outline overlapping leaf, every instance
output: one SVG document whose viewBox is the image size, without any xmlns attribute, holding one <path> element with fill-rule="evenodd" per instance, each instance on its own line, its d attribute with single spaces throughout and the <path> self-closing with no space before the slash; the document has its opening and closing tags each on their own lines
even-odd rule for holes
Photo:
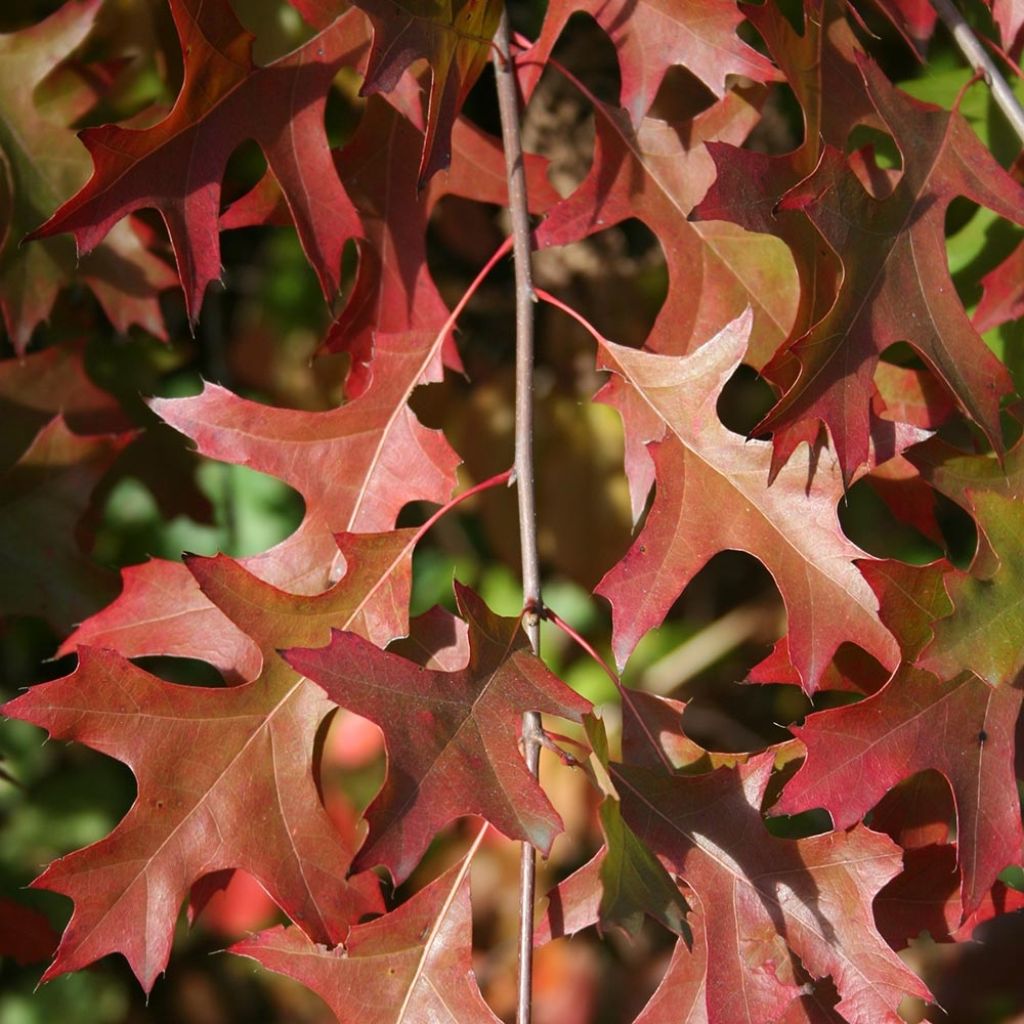
<svg viewBox="0 0 1024 1024">
<path fill-rule="evenodd" d="M 75 280 L 74 252 L 67 240 L 52 240 L 21 247 L 22 238 L 49 216 L 60 202 L 82 185 L 88 174 L 88 157 L 59 111 L 39 108 L 34 89 L 87 38 L 95 22 L 101 0 L 71 0 L 47 19 L 18 33 L 0 36 L 0 307 L 7 332 L 16 350 L 23 353 L 36 326 L 48 317 L 59 290 Z M 115 327 L 124 333 L 131 324 L 138 324 L 157 336 L 167 337 L 156 296 L 175 282 L 171 269 L 142 245 L 132 224 L 124 223 L 78 270 L 94 291 Z M 84 107 L 89 108 L 94 98 L 88 97 Z"/>
<path fill-rule="evenodd" d="M 814 979 L 830 975 L 841 997 L 837 1010 L 852 1024 L 899 1024 L 898 1007 L 904 994 L 927 996 L 925 987 L 888 947 L 875 927 L 870 905 L 875 895 L 901 868 L 900 850 L 889 839 L 860 826 L 848 833 L 834 833 L 801 840 L 776 839 L 766 832 L 759 811 L 774 759 L 770 751 L 735 769 L 724 768 L 699 776 L 679 776 L 630 765 L 612 765 L 612 778 L 620 794 L 626 822 L 672 872 L 680 876 L 714 912 L 705 916 L 708 956 L 706 995 L 709 1021 L 756 1022 L 778 1018 L 799 994 L 795 959 Z"/>
<path fill-rule="evenodd" d="M 390 765 L 384 787 L 366 814 L 371 830 L 358 856 L 357 867 L 384 864 L 399 884 L 408 877 L 437 831 L 460 815 L 479 814 L 509 837 L 528 841 L 547 852 L 562 823 L 525 765 L 517 746 L 523 711 L 532 710 L 581 721 L 591 704 L 568 689 L 532 654 L 518 620 L 497 617 L 469 591 L 461 587 L 456 590 L 463 616 L 470 622 L 470 662 L 464 670 L 452 673 L 435 672 L 374 647 L 352 633 L 334 632 L 329 646 L 316 650 L 289 650 L 285 657 L 296 670 L 323 686 L 332 701 L 375 722 L 384 731 Z"/>
<path fill-rule="evenodd" d="M 807 761 L 785 789 L 774 810 L 788 815 L 819 806 L 829 810 L 836 828 L 845 830 L 858 821 L 901 780 L 929 768 L 941 772 L 952 786 L 956 809 L 958 861 L 962 872 L 961 903 L 963 915 L 973 912 L 991 889 L 1000 870 L 1019 859 L 1024 835 L 1021 829 L 1014 765 L 1015 731 L 1022 695 L 1010 689 L 994 689 L 966 671 L 966 663 L 938 677 L 910 666 L 928 639 L 933 622 L 949 612 L 941 563 L 921 569 L 894 563 L 870 563 L 863 567 L 882 602 L 882 618 L 900 638 L 906 661 L 881 691 L 856 704 L 811 715 L 806 724 L 793 730 L 807 748 Z"/>
<path fill-rule="evenodd" d="M 418 187 L 423 187 L 434 173 L 447 167 L 451 159 L 451 134 L 454 123 L 471 88 L 490 58 L 491 42 L 503 10 L 503 0 L 358 0 L 356 6 L 366 12 L 374 27 L 373 43 L 368 62 L 363 93 L 389 92 L 396 86 L 401 76 L 416 59 L 426 59 L 430 66 L 431 79 L 425 135 L 418 173 Z"/>
<path fill-rule="evenodd" d="M 815 467 L 809 457 L 791 460 L 769 488 L 770 442 L 748 441 L 724 428 L 715 412 L 719 392 L 743 357 L 752 320 L 749 311 L 688 357 L 670 357 L 632 350 L 602 340 L 599 365 L 612 371 L 623 385 L 607 398 L 624 412 L 627 432 L 639 428 L 642 441 L 660 441 L 653 449 L 659 487 L 645 524 L 626 557 L 605 576 L 596 591 L 610 600 L 613 610 L 613 649 L 621 665 L 647 630 L 659 624 L 685 586 L 717 551 L 728 549 L 744 550 L 760 559 L 774 576 L 787 606 L 789 654 L 806 691 L 813 692 L 839 645 L 848 641 L 859 645 L 891 669 L 899 659 L 896 642 L 877 616 L 877 600 L 853 561 L 863 555 L 842 533 L 835 509 L 844 492 L 838 465 L 823 454 Z M 624 388 L 631 403 L 647 407 L 642 422 L 618 398 Z"/>
<path fill-rule="evenodd" d="M 714 166 L 706 145 L 712 140 L 740 143 L 758 119 L 757 97 L 732 92 L 689 122 L 676 124 L 653 118 L 643 119 L 635 129 L 622 111 L 599 103 L 595 106 L 597 138 L 594 161 L 590 174 L 571 196 L 552 210 L 536 231 L 538 246 L 565 245 L 635 216 L 648 225 L 662 245 L 669 274 L 668 293 L 646 344 L 652 350 L 678 354 L 687 353 L 750 305 L 755 311 L 753 348 L 768 354 L 787 336 L 798 298 L 792 262 L 783 246 L 768 238 L 755 236 L 724 223 L 693 224 L 687 218 L 714 178 Z"/>
<path fill-rule="evenodd" d="M 496 1024 L 497 1019 L 481 996 L 471 969 L 472 939 L 468 860 L 453 866 L 390 914 L 351 929 L 343 947 L 329 948 L 316 945 L 297 929 L 274 929 L 235 944 L 230 951 L 254 959 L 268 969 L 295 978 L 322 997 L 341 1024 L 411 1024 L 422 1021 L 456 1024 Z"/>
<path fill-rule="evenodd" d="M 890 193 L 880 198 L 872 194 L 841 152 L 827 146 L 814 173 L 784 197 L 782 207 L 804 211 L 843 263 L 843 281 L 830 311 L 785 353 L 800 360 L 800 376 L 761 425 L 764 430 L 785 429 L 806 421 L 826 423 L 847 481 L 868 459 L 873 374 L 880 354 L 896 341 L 908 341 L 949 389 L 965 412 L 983 429 L 996 449 L 1002 445 L 998 414 L 1000 398 L 1013 389 L 1007 371 L 991 353 L 971 325 L 949 277 L 945 254 L 945 214 L 950 202 L 960 194 L 1018 223 L 1024 219 L 1024 189 L 1010 178 L 978 140 L 961 115 L 918 103 L 891 86 L 873 64 L 860 62 L 873 103 L 893 135 L 903 157 L 903 171 Z"/>
<path fill-rule="evenodd" d="M 503 206 L 507 201 L 504 160 L 498 141 L 460 117 L 451 128 L 452 163 L 447 173 L 434 175 L 425 189 L 417 190 L 417 160 L 425 144 L 418 96 L 398 110 L 395 105 L 405 95 L 398 91 L 386 101 L 371 96 L 353 139 L 333 157 L 345 189 L 359 209 L 366 237 L 357 243 L 361 255 L 357 276 L 343 310 L 326 335 L 324 346 L 328 351 L 346 351 L 353 357 L 345 391 L 354 398 L 366 388 L 377 336 L 411 331 L 421 332 L 426 343 L 443 327 L 450 314 L 431 276 L 426 257 L 427 224 L 432 211 L 443 195 L 455 195 Z M 267 223 L 291 223 L 278 186 L 270 170 L 254 190 L 233 204 L 220 219 L 225 228 Z M 546 161 L 528 154 L 525 158 L 530 210 L 541 213 L 559 199 L 545 176 Z M 446 364 L 457 370 L 462 367 L 449 334 L 441 352 Z"/>
<path fill-rule="evenodd" d="M 390 529 L 403 505 L 412 500 L 446 501 L 454 486 L 458 458 L 440 433 L 423 427 L 406 403 L 415 386 L 436 378 L 439 338 L 415 333 L 378 337 L 373 377 L 365 394 L 342 407 L 324 412 L 307 412 L 269 407 L 241 398 L 215 385 L 208 385 L 202 394 L 186 399 L 153 400 L 152 407 L 166 421 L 195 441 L 201 453 L 228 462 L 245 464 L 293 485 L 306 501 L 306 515 L 298 531 L 275 548 L 245 561 L 254 573 L 294 593 L 316 593 L 340 577 L 340 561 L 332 535 L 341 532 L 365 532 Z"/>
<path fill-rule="evenodd" d="M 357 62 L 366 45 L 364 21 L 355 11 L 342 16 L 297 51 L 261 69 L 252 62 L 252 36 L 242 28 L 226 0 L 170 0 L 186 67 L 182 89 L 170 114 L 154 126 L 139 130 L 110 125 L 85 130 L 80 136 L 93 158 L 93 176 L 32 236 L 39 238 L 72 231 L 80 253 L 90 252 L 124 216 L 145 206 L 159 209 L 169 232 L 190 317 L 197 318 L 205 288 L 221 274 L 218 218 L 223 170 L 232 152 L 246 139 L 256 139 L 282 188 L 304 248 L 329 299 L 338 291 L 341 251 L 344 241 L 361 233 L 358 217 L 334 171 L 323 120 L 328 89 L 339 67 Z"/>
<path fill-rule="evenodd" d="M 361 913 L 380 905 L 375 881 L 370 875 L 345 881 L 352 854 L 332 825 L 320 801 L 312 760 L 316 730 L 331 707 L 320 689 L 296 674 L 275 654 L 278 647 L 324 642 L 333 627 L 359 629 L 376 636 L 402 628 L 407 611 L 411 571 L 408 537 L 403 531 L 345 538 L 346 577 L 331 589 L 312 598 L 287 594 L 255 577 L 229 558 L 192 559 L 188 566 L 206 597 L 259 648 L 263 669 L 256 680 L 221 690 L 170 685 L 141 670 L 110 649 L 79 648 L 80 666 L 72 676 L 35 688 L 5 706 L 4 713 L 39 724 L 55 736 L 74 739 L 125 761 L 137 776 L 140 797 L 107 839 L 52 864 L 34 884 L 70 895 L 76 910 L 47 976 L 79 968 L 112 951 L 122 951 L 147 991 L 166 963 L 181 901 L 201 876 L 239 867 L 254 875 L 290 917 L 318 941 L 338 942 Z M 182 653 L 201 657 L 202 634 Z"/>
</svg>

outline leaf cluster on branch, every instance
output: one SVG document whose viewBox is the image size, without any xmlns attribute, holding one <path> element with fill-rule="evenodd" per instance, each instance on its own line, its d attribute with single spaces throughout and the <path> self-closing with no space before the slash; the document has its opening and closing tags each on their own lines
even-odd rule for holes
<svg viewBox="0 0 1024 1024">
<path fill-rule="evenodd" d="M 256 3 L 229 0 L 66 0 L 45 16 L 40 3 L 0 39 L 0 408 L 0 614 L 45 621 L 59 668 L 15 677 L 2 713 L 125 763 L 138 791 L 110 834 L 56 857 L 31 884 L 73 904 L 59 943 L 19 895 L 4 903 L 0 953 L 36 961 L 53 952 L 44 982 L 120 953 L 147 994 L 168 966 L 183 905 L 193 919 L 243 872 L 268 895 L 285 924 L 236 941 L 230 951 L 310 987 L 341 1022 L 497 1021 L 477 982 L 470 870 L 501 835 L 551 856 L 568 821 L 572 852 L 554 860 L 532 934 L 539 953 L 591 927 L 628 963 L 621 931 L 664 968 L 621 1013 L 638 1024 L 896 1024 L 943 992 L 914 954 L 921 943 L 960 945 L 1024 905 L 1011 871 L 1023 858 L 1017 741 L 1024 674 L 1024 443 L 1019 319 L 1024 309 L 1024 176 L 977 86 L 940 107 L 895 84 L 890 69 L 933 46 L 934 16 L 911 1 L 551 0 L 509 52 L 529 133 L 554 116 L 554 139 L 524 160 L 548 396 L 539 388 L 540 527 L 545 569 L 593 589 L 583 654 L 537 655 L 521 625 L 524 612 L 561 624 L 556 599 L 504 616 L 458 581 L 448 607 L 412 614 L 427 575 L 423 553 L 462 511 L 497 562 L 516 554 L 515 525 L 494 486 L 525 486 L 507 471 L 507 302 L 497 284 L 510 251 L 502 212 L 510 196 L 487 74 L 502 0 L 287 0 L 274 8 L 295 47 L 265 61 L 254 56 Z M 731 550 L 760 562 L 782 600 L 784 628 L 747 645 L 737 703 L 751 707 L 743 728 L 694 730 L 702 708 L 679 684 L 649 686 L 650 646 L 686 618 L 685 600 Z M 225 470 L 221 515 L 244 514 L 227 466 L 259 471 L 295 491 L 303 508 L 286 535 L 243 552 L 104 558 L 93 539 L 111 534 L 112 499 L 130 479 L 148 487 L 164 518 L 211 519 L 196 459 Z M 265 319 L 232 339 L 225 364 L 222 280 L 242 230 L 289 229 L 323 299 L 306 349 L 282 356 L 296 334 Z M 373 799 L 327 794 L 324 741 L 344 715 L 379 726 L 387 763 Z M 1011 67 L 1024 42 L 1021 4 L 991 0 L 992 46 Z M 191 396 L 161 386 L 178 346 L 192 344 L 208 380 Z M 543 715 L 546 779 L 534 779 L 523 760 L 523 713 Z M 584 661 L 608 650 L 611 684 L 579 686 L 564 668 Z M 573 66 L 576 34 L 614 55 L 601 74 Z M 593 153 L 580 162 L 570 121 L 593 116 Z M 548 780 L 571 776 L 575 803 L 568 812 Z M 168 658 L 207 673 L 170 682 Z M 435 253 L 477 274 L 468 290 Z M 480 819 L 467 850 L 459 819 Z M 638 231 L 650 239 L 643 255 L 627 253 Z"/>
</svg>

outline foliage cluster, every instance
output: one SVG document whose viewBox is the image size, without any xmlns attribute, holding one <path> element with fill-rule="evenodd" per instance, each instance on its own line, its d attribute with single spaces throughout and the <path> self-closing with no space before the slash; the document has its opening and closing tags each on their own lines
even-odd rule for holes
<svg viewBox="0 0 1024 1024">
<path fill-rule="evenodd" d="M 0 847 L 4 1022 L 25 1019 L 308 1019 L 488 1022 L 514 1015 L 515 843 L 543 854 L 534 1019 L 652 1024 L 883 1024 L 907 1019 L 1001 1021 L 1024 1005 L 1012 968 L 1022 844 L 1017 758 L 1024 652 L 1023 164 L 998 110 L 914 1 L 559 0 L 512 7 L 514 68 L 521 96 L 540 330 L 536 391 L 540 545 L 546 582 L 541 660 L 523 633 L 512 487 L 513 336 L 507 178 L 489 67 L 501 0 L 70 0 L 26 3 L 0 24 L 0 407 L 0 604 L 6 717 L 0 800 L 12 826 Z M 1024 10 L 1009 0 L 969 12 L 1008 68 L 1024 43 Z M 543 787 L 521 757 L 523 713 L 545 716 Z M 147 1012 L 106 958 L 118 953 L 146 994 L 172 964 Z M 195 959 L 220 933 L 235 939 L 213 968 Z M 987 941 L 984 980 L 973 957 Z"/>
</svg>

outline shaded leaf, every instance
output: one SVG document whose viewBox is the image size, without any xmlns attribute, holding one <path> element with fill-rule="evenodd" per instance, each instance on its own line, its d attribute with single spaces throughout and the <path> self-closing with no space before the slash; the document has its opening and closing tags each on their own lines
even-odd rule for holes
<svg viewBox="0 0 1024 1024">
<path fill-rule="evenodd" d="M 630 765 L 612 765 L 612 776 L 621 795 L 625 820 L 671 872 L 680 876 L 699 895 L 702 906 L 715 908 L 704 920 L 709 951 L 706 986 L 708 1020 L 757 1023 L 779 1017 L 800 991 L 795 959 L 813 978 L 832 977 L 841 998 L 836 1010 L 852 1024 L 899 1024 L 898 1006 L 905 993 L 927 998 L 927 990 L 883 941 L 874 924 L 870 904 L 879 890 L 900 871 L 900 851 L 889 839 L 863 828 L 798 840 L 777 839 L 766 833 L 759 810 L 774 758 L 767 752 L 735 770 L 724 768 L 698 776 L 675 776 Z"/>
<path fill-rule="evenodd" d="M 122 332 L 135 323 L 161 338 L 167 337 L 156 296 L 174 283 L 173 271 L 144 246 L 131 223 L 122 224 L 81 268 L 76 268 L 73 247 L 65 240 L 51 240 L 21 247 L 22 238 L 52 213 L 59 203 L 82 185 L 88 174 L 88 157 L 68 125 L 72 117 L 71 104 L 65 110 L 40 108 L 35 95 L 36 87 L 87 38 L 95 23 L 101 0 L 70 0 L 46 20 L 16 33 L 0 36 L 0 311 L 16 351 L 23 353 L 36 326 L 48 317 L 59 290 L 75 281 L 77 269 L 93 290 L 115 327 Z M 85 113 L 96 100 L 87 93 L 77 113 Z"/>
<path fill-rule="evenodd" d="M 579 722 L 591 706 L 556 679 L 532 653 L 518 620 L 498 617 L 465 588 L 456 587 L 460 608 L 469 623 L 470 659 L 467 668 L 455 673 L 435 672 L 373 647 L 355 634 L 334 632 L 329 646 L 315 650 L 292 649 L 284 656 L 297 671 L 320 684 L 335 703 L 375 722 L 384 732 L 390 765 L 384 787 L 366 814 L 371 830 L 355 864 L 361 868 L 383 863 L 398 884 L 408 877 L 437 831 L 460 815 L 479 814 L 510 838 L 530 841 L 546 854 L 562 823 L 526 767 L 517 748 L 523 711 L 532 710 L 561 716 Z"/>
<path fill-rule="evenodd" d="M 168 117 L 149 128 L 134 129 L 111 125 L 86 129 L 80 136 L 93 158 L 94 170 L 89 182 L 31 236 L 41 238 L 72 231 L 80 253 L 90 253 L 120 219 L 143 206 L 159 209 L 169 232 L 190 318 L 196 320 L 206 286 L 221 275 L 218 219 L 222 178 L 228 158 L 245 139 L 256 139 L 282 187 L 303 246 L 318 276 L 325 296 L 332 299 L 340 284 L 340 255 L 344 240 L 361 234 L 358 217 L 332 166 L 323 119 L 327 93 L 338 68 L 356 62 L 366 45 L 363 21 L 355 12 L 343 15 L 297 51 L 261 69 L 252 64 L 252 36 L 241 27 L 226 0 L 170 0 L 185 64 L 183 87 Z"/>
<path fill-rule="evenodd" d="M 418 187 L 422 188 L 433 174 L 447 167 L 451 159 L 451 134 L 453 125 L 471 88 L 490 58 L 491 42 L 503 9 L 502 0 L 357 0 L 356 5 L 367 14 L 373 25 L 373 43 L 368 61 L 363 94 L 390 92 L 413 61 L 424 58 L 430 65 L 431 79 L 426 128 L 418 174 Z"/>
<path fill-rule="evenodd" d="M 93 560 L 78 535 L 81 522 L 88 508 L 95 489 L 131 436 L 120 434 L 81 437 L 70 432 L 59 415 L 41 429 L 20 459 L 0 477 L 0 526 L 7 541 L 0 551 L 0 613 L 41 615 L 61 634 L 110 599 L 116 588 L 115 575 Z"/>
<path fill-rule="evenodd" d="M 962 116 L 914 100 L 892 87 L 871 63 L 860 62 L 872 100 L 895 139 L 903 158 L 903 171 L 890 193 L 881 198 L 872 194 L 840 151 L 826 147 L 814 174 L 786 194 L 782 206 L 804 211 L 843 263 L 843 281 L 832 309 L 785 353 L 800 360 L 800 375 L 757 430 L 785 430 L 805 421 L 826 423 L 846 481 L 868 460 L 870 403 L 874 392 L 873 375 L 880 353 L 897 341 L 908 341 L 997 448 L 1001 448 L 998 400 L 1013 389 L 1007 371 L 990 352 L 971 325 L 949 277 L 945 254 L 945 214 L 950 202 L 960 194 L 1018 223 L 1024 218 L 1024 189 L 1010 178 L 978 140 Z"/>
<path fill-rule="evenodd" d="M 341 1024 L 411 1024 L 422 1021 L 457 1024 L 496 1024 L 497 1020 L 481 996 L 471 969 L 472 939 L 468 859 L 454 866 L 395 910 L 371 922 L 352 927 L 344 946 L 331 949 L 313 943 L 297 929 L 274 928 L 231 946 L 231 952 L 254 959 L 268 969 L 295 979 L 320 995 Z"/>
</svg>

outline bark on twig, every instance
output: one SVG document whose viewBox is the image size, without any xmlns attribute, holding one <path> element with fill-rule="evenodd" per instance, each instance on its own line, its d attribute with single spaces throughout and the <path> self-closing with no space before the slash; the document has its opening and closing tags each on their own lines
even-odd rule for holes
<svg viewBox="0 0 1024 1024">
<path fill-rule="evenodd" d="M 536 610 L 542 606 L 536 526 L 533 456 L 533 358 L 534 297 L 530 262 L 531 242 L 516 81 L 510 48 L 510 35 L 506 10 L 496 31 L 493 63 L 496 77 L 509 196 L 509 209 L 512 227 L 516 290 L 516 363 L 515 466 L 520 533 L 524 607 L 523 624 L 535 653 L 539 653 L 539 620 Z M 532 1004 L 533 907 L 535 900 L 535 852 L 531 843 L 523 842 L 521 854 L 520 891 L 519 970 L 517 1024 L 530 1024 Z M 527 712 L 523 721 L 524 756 L 531 774 L 538 776 L 541 726 L 538 713 Z"/>
</svg>

